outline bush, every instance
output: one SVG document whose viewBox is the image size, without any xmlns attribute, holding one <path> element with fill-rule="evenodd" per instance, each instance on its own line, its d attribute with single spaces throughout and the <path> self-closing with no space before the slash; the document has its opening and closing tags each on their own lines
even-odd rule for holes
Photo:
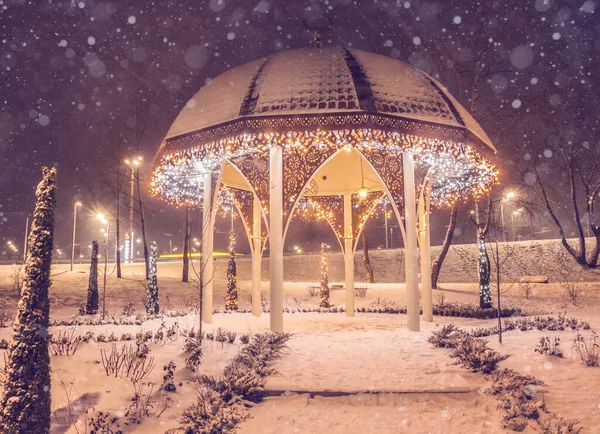
<svg viewBox="0 0 600 434">
<path fill-rule="evenodd" d="M 439 330 L 434 331 L 430 337 L 428 338 L 428 342 L 431 343 L 437 347 L 444 348 L 455 348 L 460 340 L 464 339 L 467 334 L 466 332 L 460 329 L 452 324 L 448 324 L 450 325 L 445 325 Z"/>
<path fill-rule="evenodd" d="M 249 402 L 260 402 L 263 398 L 266 376 L 276 372 L 271 366 L 274 360 L 281 356 L 287 341 L 291 335 L 283 333 L 266 333 L 255 336 L 251 343 L 242 348 L 231 364 L 226 367 L 221 378 L 204 375 L 195 378 L 200 384 L 196 403 L 185 409 L 180 420 L 181 426 L 175 430 L 187 433 L 201 433 L 214 434 L 234 431 L 236 424 L 248 417 L 245 406 Z"/>
<path fill-rule="evenodd" d="M 50 336 L 50 351 L 53 356 L 57 356 L 68 355 L 66 356 L 74 355 L 76 352 L 82 339 L 80 336 L 74 336 L 75 332 L 75 329 L 72 329 L 70 333 L 59 331 L 58 337 Z"/>
<path fill-rule="evenodd" d="M 201 387 L 197 393 L 197 402 L 183 410 L 180 420 L 181 427 L 175 431 L 182 431 L 188 434 L 196 433 L 211 434 L 218 434 L 226 432 L 232 432 L 238 423 L 244 420 L 248 417 L 247 413 L 242 406 L 238 404 L 230 405 L 224 405 L 222 398 L 218 392 L 208 387 Z"/>
<path fill-rule="evenodd" d="M 174 383 L 174 374 L 176 367 L 175 363 L 172 361 L 170 361 L 169 364 L 164 366 L 162 370 L 166 372 L 163 376 L 163 382 L 161 386 L 161 389 L 167 392 L 176 392 L 176 387 Z"/>
<path fill-rule="evenodd" d="M 248 334 L 243 334 L 241 335 L 240 336 L 240 342 L 245 345 L 246 344 L 248 344 L 250 340 L 250 335 Z"/>
<path fill-rule="evenodd" d="M 547 411 L 543 401 L 531 402 L 534 397 L 534 386 L 547 386 L 544 382 L 528 375 L 522 375 L 510 369 L 504 369 L 498 371 L 494 374 L 492 386 L 485 392 L 498 397 L 502 402 L 499 408 L 503 411 L 503 423 L 504 427 L 516 431 L 523 431 L 527 425 L 529 420 L 533 419 L 538 420 L 541 414 Z"/>
<path fill-rule="evenodd" d="M 460 339 L 450 355 L 457 360 L 456 364 L 459 364 L 468 369 L 470 369 L 474 372 L 480 372 L 485 374 L 489 374 L 496 370 L 499 363 L 510 356 L 501 354 L 494 350 L 489 348 L 486 341 L 472 337 L 467 335 Z"/>
<path fill-rule="evenodd" d="M 185 338 L 184 350 L 188 355 L 185 360 L 187 368 L 194 372 L 201 365 L 202 359 L 203 354 L 201 344 L 202 346 L 202 339 L 198 337 L 193 336 L 189 336 Z"/>
<path fill-rule="evenodd" d="M 135 312 L 134 302 L 132 301 L 128 303 L 123 307 L 122 314 L 127 317 L 132 316 Z"/>
<path fill-rule="evenodd" d="M 578 333 L 573 342 L 573 349 L 585 366 L 592 367 L 596 367 L 600 366 L 600 340 L 596 332 L 592 332 L 590 339 L 586 340 L 582 335 Z"/>
<path fill-rule="evenodd" d="M 563 353 L 559 346 L 560 344 L 560 340 L 558 337 L 554 337 L 552 341 L 551 341 L 550 337 L 542 337 L 539 342 L 535 349 L 535 351 L 543 355 L 549 355 L 558 357 L 563 358 Z"/>
</svg>

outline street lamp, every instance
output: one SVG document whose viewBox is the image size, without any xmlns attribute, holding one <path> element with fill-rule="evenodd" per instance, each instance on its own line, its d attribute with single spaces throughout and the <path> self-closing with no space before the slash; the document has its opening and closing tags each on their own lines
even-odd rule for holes
<svg viewBox="0 0 600 434">
<path fill-rule="evenodd" d="M 513 191 L 508 191 L 505 195 L 505 197 L 500 201 L 500 205 L 501 221 L 504 240 L 507 241 L 507 235 L 505 229 L 504 205 L 505 202 L 509 202 L 510 201 L 515 197 L 516 193 Z M 513 236 L 514 234 L 514 224 L 513 226 Z"/>
<path fill-rule="evenodd" d="M 513 236 L 513 238 L 516 242 L 516 236 L 514 224 L 514 220 L 515 216 L 519 216 L 521 214 L 520 210 L 515 210 L 511 215 L 511 229 Z"/>
<path fill-rule="evenodd" d="M 72 245 L 71 260 L 70 271 L 73 271 L 74 261 L 76 234 L 77 209 L 82 206 L 82 202 L 76 201 L 73 206 L 73 224 Z"/>
<path fill-rule="evenodd" d="M 124 160 L 131 173 L 130 186 L 129 223 L 129 230 L 127 236 L 129 240 L 129 262 L 133 262 L 134 253 L 133 238 L 133 231 L 134 209 L 134 192 L 136 176 L 139 176 L 139 167 L 141 166 L 143 159 L 141 156 L 138 156 L 133 158 Z"/>
</svg>

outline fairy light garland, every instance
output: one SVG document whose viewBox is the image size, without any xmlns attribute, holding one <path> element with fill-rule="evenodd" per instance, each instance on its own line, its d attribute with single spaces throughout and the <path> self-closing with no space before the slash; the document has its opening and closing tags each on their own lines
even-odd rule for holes
<svg viewBox="0 0 600 434">
<path fill-rule="evenodd" d="M 236 270 L 235 253 L 235 244 L 236 240 L 235 235 L 235 231 L 231 229 L 229 236 L 229 258 L 227 272 L 227 297 L 225 305 L 226 310 L 238 310 L 238 294 Z"/>
<path fill-rule="evenodd" d="M 330 292 L 328 282 L 328 263 L 325 243 L 321 243 L 321 272 L 320 295 L 320 307 L 325 308 L 331 307 L 329 300 Z"/>
<path fill-rule="evenodd" d="M 478 233 L 478 247 L 479 261 L 478 265 L 480 288 L 479 286 L 480 298 L 480 308 L 488 308 L 492 307 L 492 301 L 490 285 L 490 275 L 489 262 L 485 242 L 485 237 Z"/>
<path fill-rule="evenodd" d="M 363 151 L 375 149 L 395 153 L 404 153 L 409 152 L 416 156 L 417 163 L 429 165 L 434 168 L 436 174 L 432 186 L 432 203 L 441 206 L 450 206 L 466 195 L 478 197 L 484 195 L 498 180 L 498 171 L 493 165 L 467 144 L 443 140 L 420 137 L 408 134 L 366 128 L 362 129 L 326 130 L 278 133 L 249 133 L 223 139 L 163 156 L 153 174 L 150 184 L 151 193 L 177 206 L 201 206 L 204 174 L 219 171 L 224 159 L 262 152 L 274 146 L 278 146 L 284 149 L 298 149 L 308 152 L 309 148 L 358 150 Z"/>
</svg>

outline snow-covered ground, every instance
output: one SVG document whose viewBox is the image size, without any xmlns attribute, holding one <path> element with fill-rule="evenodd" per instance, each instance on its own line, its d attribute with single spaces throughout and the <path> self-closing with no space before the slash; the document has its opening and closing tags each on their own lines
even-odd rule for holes
<svg viewBox="0 0 600 434">
<path fill-rule="evenodd" d="M 483 377 L 454 365 L 446 350 L 435 348 L 426 341 L 431 332 L 442 325 L 452 323 L 464 328 L 495 325 L 496 321 L 435 317 L 433 323 L 422 322 L 421 332 L 408 332 L 405 315 L 357 313 L 352 319 L 343 314 L 287 313 L 284 317 L 285 330 L 293 333 L 285 356 L 275 364 L 280 374 L 268 379 L 267 389 L 301 392 L 268 398 L 250 411 L 253 418 L 239 425 L 243 433 L 283 433 L 444 432 L 502 432 L 497 400 L 482 393 L 488 383 Z M 586 368 L 569 353 L 575 332 L 514 332 L 505 334 L 503 344 L 498 344 L 496 335 L 488 338 L 492 346 L 512 356 L 501 365 L 542 378 L 549 385 L 538 390 L 552 412 L 582 422 L 586 432 L 599 432 L 600 410 L 600 368 Z M 89 407 L 117 414 L 130 406 L 133 390 L 129 381 L 107 377 L 100 361 L 100 348 L 109 349 L 112 343 L 82 343 L 75 356 L 56 356 L 52 358 L 52 396 L 55 413 L 53 433 L 76 433 L 75 428 L 66 429 L 68 400 L 61 382 L 73 385 L 70 400 L 73 414 Z M 163 366 L 173 360 L 177 366 L 175 376 L 176 392 L 168 395 L 174 404 L 159 417 L 152 416 L 124 430 L 131 433 L 161 432 L 174 427 L 183 408 L 195 400 L 194 384 L 187 379 L 193 374 L 185 368 L 182 336 L 174 342 L 150 345 L 150 356 L 154 356 L 156 365 L 148 380 L 156 384 L 153 399 L 158 406 L 165 397 L 157 389 L 162 382 Z M 560 284 L 537 285 L 531 298 L 526 301 L 516 285 L 503 295 L 504 305 L 522 306 L 525 310 L 556 314 L 561 312 L 590 322 L 593 329 L 600 329 L 600 284 L 582 284 L 578 306 L 571 306 Z M 74 318 L 85 296 L 88 276 L 83 266 L 70 273 L 65 265 L 53 266 L 52 317 L 58 319 Z M 109 278 L 107 288 L 107 308 L 111 314 L 119 315 L 124 305 L 133 301 L 137 312 L 141 312 L 144 289 L 138 280 L 143 270 L 140 265 L 124 266 L 124 279 Z M 179 282 L 180 263 L 159 264 L 160 305 L 182 310 L 196 295 L 196 285 Z M 221 328 L 242 334 L 269 330 L 268 314 L 258 318 L 241 314 L 215 314 L 209 331 Z M 219 375 L 241 345 L 206 341 L 202 373 Z M 404 306 L 404 289 L 402 284 L 370 284 L 365 298 L 357 298 L 357 306 L 390 303 Z M 477 302 L 477 285 L 472 283 L 442 284 L 443 290 L 436 292 L 438 300 L 443 296 L 447 302 Z M 17 298 L 11 287 L 12 266 L 0 266 L 0 313 L 8 312 L 11 322 Z M 308 282 L 285 283 L 286 306 L 291 308 L 317 305 L 318 301 L 307 294 Z M 78 332 L 92 331 L 96 334 L 127 333 L 158 329 L 162 320 L 152 320 L 140 326 L 79 326 Z M 539 355 L 534 349 L 541 336 L 560 336 L 565 359 Z M 167 326 L 177 322 L 182 330 L 197 325 L 198 315 L 164 319 Z M 215 306 L 222 306 L 226 281 L 215 279 Z M 343 306 L 344 291 L 332 290 L 330 299 L 334 305 Z M 328 391 L 351 395 L 336 397 L 311 396 L 303 392 L 324 393 Z M 0 338 L 9 339 L 11 328 L 1 328 Z M 241 277 L 242 294 L 250 283 Z M 242 296 L 241 306 L 250 306 Z"/>
</svg>

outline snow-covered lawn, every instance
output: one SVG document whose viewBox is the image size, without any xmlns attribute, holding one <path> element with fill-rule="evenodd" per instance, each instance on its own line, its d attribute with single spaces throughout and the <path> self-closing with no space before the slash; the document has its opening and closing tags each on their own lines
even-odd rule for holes
<svg viewBox="0 0 600 434">
<path fill-rule="evenodd" d="M 404 315 L 358 313 L 351 319 L 343 313 L 285 313 L 284 328 L 292 334 L 286 355 L 275 364 L 280 374 L 269 378 L 266 388 L 274 390 L 321 393 L 329 391 L 351 394 L 338 397 L 309 396 L 303 393 L 268 398 L 250 411 L 253 418 L 240 425 L 242 432 L 259 433 L 329 432 L 336 433 L 391 432 L 480 432 L 490 433 L 501 432 L 501 416 L 497 409 L 498 401 L 482 393 L 488 383 L 483 377 L 454 365 L 448 351 L 435 348 L 425 340 L 440 325 L 452 323 L 465 328 L 496 325 L 496 320 L 476 320 L 460 318 L 435 317 L 433 323 L 423 323 L 421 332 L 408 332 Z M 496 335 L 487 338 L 493 347 L 512 356 L 500 365 L 539 377 L 549 385 L 539 390 L 551 411 L 565 417 L 580 420 L 588 433 L 600 432 L 600 368 L 587 368 L 569 354 L 575 332 L 514 332 L 505 334 L 503 344 L 498 344 Z M 100 348 L 109 349 L 113 343 L 82 343 L 75 356 L 52 356 L 52 400 L 55 413 L 53 433 L 77 433 L 62 425 L 68 418 L 68 401 L 62 383 L 73 385 L 70 399 L 72 413 L 91 407 L 114 414 L 125 411 L 131 404 L 133 389 L 130 380 L 107 377 L 100 362 Z M 184 364 L 183 337 L 174 342 L 150 345 L 150 356 L 155 357 L 156 366 L 147 380 L 155 384 L 153 398 L 156 406 L 160 406 L 164 398 L 159 390 L 165 365 L 173 360 L 177 366 L 175 376 L 176 392 L 168 394 L 174 404 L 159 417 L 152 416 L 144 419 L 141 424 L 126 427 L 125 433 L 161 433 L 176 426 L 180 412 L 196 399 L 195 384 L 188 380 L 192 374 Z M 527 310 L 554 313 L 566 311 L 568 315 L 589 321 L 593 329 L 600 330 L 600 285 L 581 284 L 584 292 L 577 307 L 570 306 L 559 285 L 538 285 L 531 300 L 525 300 L 516 287 L 503 296 L 504 304 L 523 307 Z M 85 296 L 87 273 L 66 271 L 64 264 L 53 268 L 52 307 L 51 316 L 56 319 L 74 318 Z M 120 315 L 124 305 L 133 300 L 137 312 L 141 312 L 144 289 L 135 276 L 142 275 L 142 267 L 124 267 L 125 279 L 110 278 L 107 287 L 107 306 L 110 314 Z M 178 281 L 179 264 L 159 264 L 160 305 L 182 310 L 197 293 L 193 283 L 185 284 Z M 256 319 L 249 314 L 218 314 L 204 330 L 213 331 L 220 328 L 242 334 L 269 330 L 268 314 Z M 218 376 L 240 348 L 239 339 L 233 344 L 205 341 L 205 356 L 200 372 Z M 366 298 L 356 298 L 358 307 L 385 301 L 404 306 L 404 293 L 402 284 L 370 284 Z M 0 265 L 0 313 L 7 312 L 11 322 L 17 298 L 10 288 L 12 267 Z M 156 319 L 139 326 L 78 326 L 77 333 L 112 334 L 135 333 L 159 328 L 161 320 Z M 308 282 L 296 283 L 286 282 L 286 307 L 292 308 L 314 306 L 319 302 L 307 294 Z M 469 284 L 442 284 L 445 301 L 477 303 L 477 285 Z M 560 336 L 565 359 L 539 355 L 534 349 L 541 336 Z M 163 319 L 168 327 L 176 321 L 181 329 L 197 328 L 198 315 Z M 215 279 L 215 306 L 222 307 L 225 280 Z M 343 290 L 332 290 L 330 299 L 334 305 L 343 306 Z M 0 339 L 10 339 L 11 327 L 0 328 Z M 242 279 L 241 288 L 249 288 L 249 282 Z M 242 299 L 242 307 L 250 305 Z"/>
</svg>

